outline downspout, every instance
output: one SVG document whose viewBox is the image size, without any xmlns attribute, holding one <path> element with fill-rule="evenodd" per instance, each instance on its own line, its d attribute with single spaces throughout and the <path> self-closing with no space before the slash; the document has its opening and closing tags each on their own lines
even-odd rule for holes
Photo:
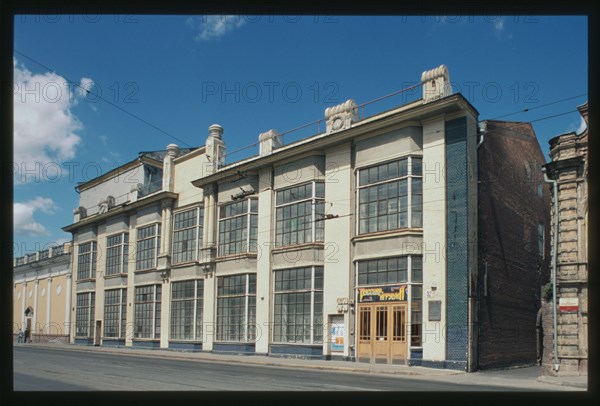
<svg viewBox="0 0 600 406">
<path fill-rule="evenodd" d="M 558 232 L 559 215 L 558 208 L 558 192 L 557 181 L 549 179 L 546 172 L 546 168 L 542 168 L 542 172 L 544 176 L 544 182 L 553 184 L 554 224 L 553 246 L 552 261 L 551 265 L 552 267 L 552 274 L 551 274 L 553 293 L 553 329 L 554 369 L 557 373 L 559 369 L 559 365 L 557 353 L 557 317 L 556 294 L 556 262 L 557 254 Z"/>
</svg>

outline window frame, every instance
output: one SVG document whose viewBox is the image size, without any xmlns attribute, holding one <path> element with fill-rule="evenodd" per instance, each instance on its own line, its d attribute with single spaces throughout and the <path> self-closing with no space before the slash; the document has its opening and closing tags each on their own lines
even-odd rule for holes
<svg viewBox="0 0 600 406">
<path fill-rule="evenodd" d="M 323 297 L 324 299 L 324 266 L 314 266 L 289 268 L 273 270 L 273 302 L 272 306 L 273 326 L 271 337 L 272 342 L 278 344 L 287 344 L 318 345 L 323 344 L 324 308 Z M 304 331 L 306 324 L 302 325 L 301 341 L 297 341 L 295 336 L 293 341 L 289 340 L 289 322 L 286 326 L 287 333 L 283 335 L 283 327 L 280 333 L 276 335 L 278 324 L 277 295 L 282 297 L 297 294 L 310 293 L 310 315 L 309 313 L 310 324 L 309 328 L 310 332 L 309 342 L 305 342 L 306 332 Z M 310 269 L 310 287 L 301 289 L 283 288 L 286 279 L 281 280 L 282 287 L 279 291 L 277 287 L 277 282 L 278 273 L 282 275 L 286 272 L 290 272 L 290 276 L 295 272 Z M 320 272 L 320 287 L 316 288 L 317 274 L 318 269 Z M 317 319 L 320 315 L 320 334 L 316 334 L 319 324 Z M 321 302 L 317 304 L 316 297 L 320 293 Z M 318 304 L 321 306 L 319 314 L 316 308 Z M 303 320 L 307 313 L 302 313 Z M 279 325 L 284 326 L 283 321 Z M 292 314 L 298 316 L 297 312 Z M 296 332 L 291 334 L 297 336 Z M 291 278 L 286 280 L 291 282 Z M 282 311 L 281 316 L 285 316 Z M 295 302 L 296 306 L 299 302 Z M 298 281 L 297 276 L 295 281 Z M 283 308 L 283 301 L 281 305 Z"/>
<path fill-rule="evenodd" d="M 411 154 L 381 162 L 360 167 L 355 170 L 355 216 L 356 220 L 355 235 L 359 236 L 412 228 L 422 228 L 423 220 L 423 201 L 422 197 L 423 177 L 423 155 Z M 396 165 L 397 176 L 371 182 L 368 179 L 366 184 L 361 184 L 361 173 L 372 170 L 379 172 L 385 166 L 389 167 L 390 163 Z M 368 201 L 363 203 L 361 199 L 361 190 L 369 190 L 373 187 L 377 196 L 375 201 L 378 213 L 374 216 L 368 216 L 369 205 L 374 202 Z M 398 182 L 395 195 L 390 198 L 388 192 L 390 187 L 385 191 L 386 199 L 380 199 L 378 190 L 381 186 L 393 184 L 391 182 Z M 396 199 L 398 203 L 395 212 L 390 212 L 387 207 L 385 214 L 379 214 L 379 207 L 382 202 L 386 202 L 388 207 L 390 203 L 391 199 Z M 400 182 L 406 180 L 406 211 L 401 211 L 400 200 L 404 198 L 404 194 L 400 192 L 401 188 Z M 389 228 L 389 215 L 395 215 L 397 227 Z M 400 216 L 406 212 L 406 226 L 400 226 Z M 420 180 L 420 193 L 413 193 L 413 186 Z M 367 207 L 367 216 L 361 216 L 361 202 Z M 400 167 L 402 162 L 406 162 L 406 174 L 400 174 Z M 376 230 L 371 232 L 368 221 L 376 218 L 374 222 Z M 361 231 L 361 220 L 367 220 L 367 231 Z M 387 218 L 385 229 L 380 229 L 380 222 L 383 217 Z M 414 221 L 413 212 L 420 213 L 419 221 Z M 418 171 L 414 171 L 417 160 L 420 164 Z M 415 202 L 415 196 L 420 196 L 420 202 Z M 384 171 L 388 173 L 388 167 Z"/>
<path fill-rule="evenodd" d="M 172 264 L 181 264 L 193 262 L 198 260 L 203 241 L 204 217 L 204 207 L 200 205 L 190 208 L 183 209 L 173 213 L 172 226 L 172 243 L 171 252 Z M 177 251 L 176 248 L 176 244 L 181 243 L 183 248 L 184 243 L 192 240 L 189 239 L 178 241 L 176 237 L 179 235 L 184 235 L 190 230 L 194 230 L 196 234 L 195 238 L 193 240 L 193 249 Z M 177 229 L 176 226 L 178 221 L 177 217 L 191 212 L 196 211 L 196 219 L 195 224 Z M 191 259 L 179 259 L 178 254 L 182 258 L 188 256 L 191 251 Z"/>
<path fill-rule="evenodd" d="M 253 253 L 257 252 L 258 218 L 258 206 L 259 202 L 257 197 L 249 197 L 224 203 L 218 205 L 217 253 L 217 256 L 223 257 L 248 253 Z M 227 210 L 227 207 L 246 202 L 246 211 L 233 215 L 221 217 L 222 212 Z M 221 230 L 224 226 L 236 218 L 245 218 L 242 221 L 242 228 L 238 228 L 226 230 Z M 242 240 L 227 241 L 223 241 L 223 237 L 226 233 L 237 232 L 239 229 L 242 235 Z M 242 244 L 240 252 L 237 249 L 237 243 Z M 256 202 L 256 212 L 253 211 L 253 202 Z M 226 245 L 228 247 L 227 252 L 223 252 Z M 235 249 L 231 253 L 232 244 Z M 252 227 L 253 219 L 256 225 Z M 256 237 L 254 242 L 252 236 Z M 244 232 L 247 234 L 243 237 Z"/>
<path fill-rule="evenodd" d="M 239 343 L 248 343 L 256 341 L 256 287 L 257 273 L 243 273 L 239 274 L 220 276 L 217 280 L 216 309 L 215 313 L 216 317 L 216 342 Z M 222 324 L 222 320 L 225 320 L 228 316 L 231 317 L 230 312 L 222 313 L 221 312 L 225 307 L 221 304 L 227 300 L 233 300 L 237 298 L 243 298 L 244 302 L 243 327 L 243 336 L 236 340 L 231 338 L 230 326 L 233 324 Z M 226 287 L 221 287 L 221 283 L 225 284 L 225 278 L 234 278 L 244 276 L 244 292 L 225 293 L 219 292 Z M 230 305 L 225 308 L 229 309 L 235 306 Z M 251 304 L 252 298 L 254 298 L 253 303 L 254 310 Z"/>
<path fill-rule="evenodd" d="M 126 324 L 127 302 L 127 287 L 120 287 L 118 288 L 105 290 L 104 305 L 103 335 L 103 337 L 110 339 L 123 339 L 126 335 Z M 108 320 L 112 321 L 116 320 L 108 315 L 114 314 L 118 315 L 116 319 L 117 323 L 117 335 L 107 335 Z M 115 303 L 108 303 L 108 299 L 107 295 L 118 292 L 118 301 Z M 118 312 L 108 312 L 108 310 L 112 308 L 117 308 Z"/>
<path fill-rule="evenodd" d="M 275 248 L 286 247 L 308 243 L 315 243 L 324 242 L 324 229 L 323 218 L 317 218 L 317 214 L 324 217 L 325 197 L 325 181 L 321 180 L 311 180 L 309 181 L 282 188 L 275 191 L 275 206 L 274 210 L 275 234 Z M 302 217 L 307 218 L 306 211 L 303 216 L 298 215 L 300 205 L 306 206 L 306 202 L 310 202 L 310 217 L 308 221 L 310 224 L 310 241 L 306 241 L 306 227 L 301 230 L 296 226 L 296 230 L 291 230 L 294 219 L 297 225 Z M 285 201 L 285 195 L 288 191 L 291 195 L 293 190 L 307 186 L 310 185 L 311 191 L 310 196 L 291 200 Z M 285 211 L 289 207 L 291 213 L 295 207 L 296 215 L 286 218 Z M 304 231 L 303 242 L 298 242 L 299 231 Z M 290 230 L 286 232 L 285 228 L 286 221 L 290 221 Z M 318 185 L 322 185 L 322 196 L 318 196 Z M 292 235 L 296 234 L 296 241 L 292 243 Z M 279 223 L 281 223 L 281 232 L 279 232 Z M 289 242 L 285 243 L 287 235 Z M 280 203 L 280 196 L 283 198 Z M 279 220 L 280 216 L 281 212 L 281 220 Z"/>
<path fill-rule="evenodd" d="M 106 251 L 105 276 L 117 275 L 122 274 L 127 274 L 128 270 L 129 254 L 129 232 L 121 232 L 106 236 Z M 117 272 L 112 272 L 112 269 L 109 273 L 109 267 L 112 265 L 108 263 L 111 256 L 111 250 L 118 247 L 120 248 L 119 252 L 116 256 L 121 258 L 118 262 L 117 268 Z M 116 237 L 120 237 L 120 242 L 117 244 L 109 245 L 109 240 Z"/>
<path fill-rule="evenodd" d="M 162 294 L 162 284 L 149 284 L 147 285 L 134 286 L 134 301 L 133 299 L 134 306 L 133 313 L 134 319 L 133 324 L 134 326 L 133 339 L 145 339 L 156 340 L 160 339 Z M 148 338 L 146 331 L 142 330 L 146 329 L 144 324 L 141 325 L 142 331 L 138 332 L 138 305 L 146 305 L 150 303 L 152 304 L 152 313 L 151 317 L 152 323 L 149 336 Z M 138 295 L 139 289 L 143 289 L 152 287 L 152 300 L 138 301 Z M 140 313 L 144 310 L 147 314 L 147 309 L 141 308 Z M 146 316 L 143 320 L 149 320 Z M 158 298 L 159 292 L 160 294 L 160 298 Z"/>
<path fill-rule="evenodd" d="M 204 290 L 204 279 L 192 279 L 190 280 L 175 281 L 171 282 L 171 308 L 169 336 L 169 341 L 182 341 L 203 342 Z M 174 337 L 173 333 L 179 326 L 183 326 L 186 324 L 180 323 L 174 326 L 174 320 L 181 319 L 185 320 L 186 315 L 175 317 L 174 313 L 175 306 L 173 306 L 174 302 L 192 302 L 193 313 L 192 318 L 192 338 L 188 338 Z M 188 283 L 193 281 L 194 285 L 194 296 L 192 297 L 175 298 L 174 289 L 176 284 L 181 284 Z M 198 312 L 201 315 L 198 317 Z M 200 313 L 198 310 L 200 307 Z"/>
<path fill-rule="evenodd" d="M 156 222 L 147 224 L 136 227 L 136 252 L 135 271 L 141 271 L 155 269 L 158 263 L 158 257 L 160 253 L 161 235 L 161 222 Z M 150 249 L 145 249 L 142 244 L 143 241 L 147 241 L 153 239 L 154 241 L 152 249 L 153 251 L 153 259 L 146 258 L 140 259 L 140 253 L 143 252 L 150 251 Z M 154 227 L 154 235 L 149 237 L 139 238 L 140 233 L 142 230 L 151 228 Z M 148 261 L 152 261 L 152 266 L 142 268 L 140 264 L 144 264 Z"/>
<path fill-rule="evenodd" d="M 91 338 L 94 336 L 95 318 L 95 291 L 88 291 L 86 292 L 79 292 L 76 294 L 75 315 L 75 332 L 74 336 L 77 338 Z M 86 316 L 86 320 L 80 320 L 80 314 Z M 82 335 L 80 332 L 80 327 L 86 327 Z M 84 300 L 79 300 L 85 297 L 87 297 L 86 303 L 80 303 Z"/>
<path fill-rule="evenodd" d="M 96 279 L 97 263 L 97 258 L 98 246 L 96 240 L 91 240 L 86 242 L 80 243 L 78 245 L 77 268 L 77 280 L 92 280 Z M 81 252 L 82 248 L 89 244 L 89 251 Z M 83 272 L 81 269 L 84 264 L 87 269 Z M 89 256 L 86 260 L 86 256 Z"/>
</svg>

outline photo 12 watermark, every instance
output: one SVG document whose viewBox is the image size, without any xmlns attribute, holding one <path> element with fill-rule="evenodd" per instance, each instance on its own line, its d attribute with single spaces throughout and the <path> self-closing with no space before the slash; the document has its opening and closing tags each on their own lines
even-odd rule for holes
<svg viewBox="0 0 600 406">
<path fill-rule="evenodd" d="M 338 95 L 340 91 L 339 85 L 335 82 L 331 81 L 321 82 L 302 83 L 295 81 L 287 81 L 283 82 L 275 81 L 267 81 L 259 82 L 257 81 L 245 82 L 206 81 L 201 83 L 201 97 L 202 103 L 247 103 L 252 104 L 262 102 L 273 104 L 276 103 L 297 103 L 301 101 L 309 101 L 315 103 L 320 103 L 331 104 L 339 103 Z"/>
</svg>

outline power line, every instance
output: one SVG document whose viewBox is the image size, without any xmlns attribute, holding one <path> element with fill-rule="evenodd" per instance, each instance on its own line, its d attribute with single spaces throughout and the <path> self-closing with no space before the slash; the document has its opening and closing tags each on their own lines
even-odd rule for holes
<svg viewBox="0 0 600 406">
<path fill-rule="evenodd" d="M 422 82 L 417 84 L 413 85 L 393 92 L 376 98 L 356 106 L 356 110 L 362 109 L 363 115 L 361 121 L 365 119 L 364 114 L 364 110 L 365 106 L 366 106 L 379 101 L 402 93 L 413 89 L 422 86 Z M 320 123 L 326 120 L 325 117 L 317 120 L 309 122 L 279 134 L 278 136 L 282 137 L 288 134 L 315 124 L 320 128 Z M 242 147 L 230 152 L 226 153 L 226 156 L 231 155 L 260 144 L 260 140 Z"/>
<path fill-rule="evenodd" d="M 570 110 L 564 112 L 551 115 L 543 117 L 530 121 L 523 123 L 531 123 L 545 120 L 573 113 L 579 110 Z M 202 192 L 198 192 L 189 196 L 185 199 L 179 200 L 179 202 L 188 201 L 192 199 L 197 196 L 201 196 Z M 510 130 L 516 128 L 520 124 L 514 125 L 516 126 L 503 127 L 502 130 Z M 427 133 L 423 133 L 423 135 L 429 135 L 437 133 L 441 133 L 441 129 Z M 113 197 L 116 199 L 120 197 L 126 196 L 129 192 Z M 454 128 L 465 128 L 468 124 L 463 124 L 461 125 Z M 336 202 L 348 201 L 351 199 L 341 199 Z M 151 184 L 162 182 L 162 178 L 158 180 Z M 85 209 L 91 209 L 97 206 L 90 206 Z M 331 201 L 325 203 L 333 203 Z M 149 183 L 148 187 L 151 185 Z M 556 103 L 554 102 L 549 104 Z"/>
<path fill-rule="evenodd" d="M 510 113 L 505 114 L 488 119 L 483 119 L 479 121 L 491 120 L 494 120 L 516 114 L 520 113 L 527 112 L 544 107 L 559 103 L 577 98 L 582 97 L 587 95 L 588 93 L 587 92 L 582 94 L 565 98 L 551 102 L 541 105 L 523 109 Z"/>
<path fill-rule="evenodd" d="M 78 84 L 77 82 L 71 80 L 65 76 L 60 74 L 42 63 L 30 57 L 15 49 L 14 52 L 24 57 L 47 70 L 52 73 L 65 78 L 70 83 L 72 83 L 86 92 L 95 96 L 128 115 L 136 119 L 158 131 L 167 136 L 189 147 L 193 147 L 183 140 L 172 135 L 153 124 L 133 113 L 104 98 L 100 95 L 98 93 L 94 93 Z"/>
</svg>

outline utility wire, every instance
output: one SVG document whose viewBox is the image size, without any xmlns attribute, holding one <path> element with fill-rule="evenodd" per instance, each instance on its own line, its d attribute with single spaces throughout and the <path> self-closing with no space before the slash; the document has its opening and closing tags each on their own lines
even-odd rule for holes
<svg viewBox="0 0 600 406">
<path fill-rule="evenodd" d="M 520 113 L 527 112 L 544 107 L 559 103 L 577 98 L 582 97 L 587 95 L 588 93 L 587 92 L 582 94 L 574 96 L 569 97 L 555 101 L 551 102 L 545 104 L 523 109 L 513 112 L 494 117 L 493 118 L 485 119 L 479 121 L 494 120 L 512 115 Z"/>
<path fill-rule="evenodd" d="M 563 112 L 543 117 L 523 123 L 529 123 L 541 121 L 565 115 L 573 113 L 579 110 L 571 110 Z M 187 201 L 192 199 L 198 196 L 202 195 L 202 191 L 188 196 L 186 199 L 181 199 L 180 202 Z M 521 124 L 507 127 L 503 127 L 502 130 L 510 130 L 518 127 L 517 126 Z M 443 132 L 440 130 L 436 130 L 429 133 L 425 133 L 422 135 L 428 135 Z M 126 196 L 129 192 L 120 195 L 114 196 L 115 200 L 121 197 Z M 162 182 L 162 178 L 148 185 L 148 186 Z M 463 128 L 467 126 L 465 123 L 461 125 L 454 128 Z M 86 207 L 86 209 L 92 209 L 98 206 L 94 206 Z M 343 201 L 347 201 L 350 199 L 345 199 Z M 341 201 L 343 200 L 338 200 L 338 202 Z M 365 169 L 364 167 L 360 169 Z"/>
<path fill-rule="evenodd" d="M 42 67 L 52 73 L 65 78 L 70 83 L 72 83 L 86 92 L 95 96 L 112 106 L 118 109 L 128 115 L 138 120 L 154 129 L 171 138 L 189 147 L 193 147 L 183 140 L 172 135 L 137 115 L 126 110 L 114 103 L 106 99 L 97 93 L 94 93 L 78 84 L 77 82 L 71 80 L 65 76 L 60 74 L 42 63 L 30 57 L 15 49 L 14 52 L 20 55 L 38 65 Z"/>
</svg>

